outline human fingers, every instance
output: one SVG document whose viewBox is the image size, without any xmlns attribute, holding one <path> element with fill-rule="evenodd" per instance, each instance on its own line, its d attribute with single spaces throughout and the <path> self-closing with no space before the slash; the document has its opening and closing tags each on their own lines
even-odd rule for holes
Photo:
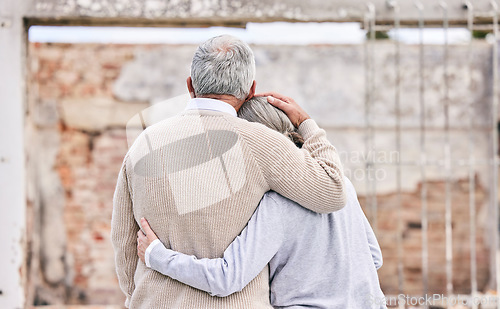
<svg viewBox="0 0 500 309">
<path fill-rule="evenodd" d="M 289 108 L 288 104 L 284 101 L 280 99 L 276 98 L 272 96 L 267 96 L 267 99 L 268 103 L 269 103 L 277 108 L 282 110 L 286 113 Z"/>
<path fill-rule="evenodd" d="M 145 260 L 145 250 L 141 244 L 138 244 L 137 249 L 137 253 L 140 259 L 144 262 Z"/>
<path fill-rule="evenodd" d="M 137 240 L 137 247 L 138 251 L 145 251 L 148 245 L 147 244 L 147 238 L 144 236 L 139 236 Z"/>
<path fill-rule="evenodd" d="M 154 238 L 157 238 L 155 234 L 151 228 L 149 224 L 145 218 L 141 218 L 141 226 L 146 235 L 149 238 L 154 236 Z"/>
<path fill-rule="evenodd" d="M 306 113 L 304 109 L 303 109 L 291 98 L 275 92 L 266 92 L 264 93 L 260 93 L 255 96 L 267 96 L 267 100 L 270 104 L 283 111 L 294 125 L 297 129 L 303 121 L 311 117 Z"/>
<path fill-rule="evenodd" d="M 138 254 L 145 254 L 145 252 L 148 246 L 149 246 L 149 242 L 146 236 L 144 235 L 139 235 L 137 241 L 138 244 L 137 245 Z"/>
<path fill-rule="evenodd" d="M 263 92 L 265 93 L 261 93 L 254 95 L 257 96 L 264 96 L 268 97 L 271 96 L 275 98 L 279 99 L 285 102 L 289 103 L 294 100 L 291 98 L 276 92 Z"/>
<path fill-rule="evenodd" d="M 310 118 L 308 114 L 291 98 L 287 98 L 287 101 L 283 101 L 283 100 L 272 96 L 268 96 L 267 99 L 269 103 L 277 108 L 281 109 L 287 116 L 290 120 L 294 126 L 298 128 L 303 121 Z"/>
<path fill-rule="evenodd" d="M 138 232 L 137 242 L 141 244 L 142 243 L 147 242 L 147 238 L 148 239 L 146 235 L 144 235 L 141 231 L 139 234 Z"/>
</svg>

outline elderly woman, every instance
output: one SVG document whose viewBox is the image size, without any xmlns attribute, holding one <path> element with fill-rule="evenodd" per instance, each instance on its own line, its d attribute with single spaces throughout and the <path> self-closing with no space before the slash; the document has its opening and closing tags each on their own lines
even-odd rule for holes
<svg viewBox="0 0 500 309">
<path fill-rule="evenodd" d="M 359 204 L 355 190 L 351 182 L 345 177 L 347 204 L 342 210 L 328 214 L 318 214 L 304 208 L 298 204 L 272 191 L 266 193 L 246 227 L 225 251 L 223 257 L 215 259 L 198 259 L 166 248 L 157 238 L 143 217 L 141 222 L 145 235 L 139 230 L 138 237 L 138 254 L 148 267 L 174 279 L 215 296 L 223 297 L 242 290 L 251 281 L 268 265 L 270 273 L 271 304 L 276 308 L 385 308 L 384 296 L 380 288 L 377 271 L 382 265 L 382 255 L 376 238 Z M 249 121 L 260 123 L 287 136 L 300 148 L 303 142 L 285 113 L 269 104 L 265 97 L 254 97 L 242 106 L 238 116 Z"/>
</svg>

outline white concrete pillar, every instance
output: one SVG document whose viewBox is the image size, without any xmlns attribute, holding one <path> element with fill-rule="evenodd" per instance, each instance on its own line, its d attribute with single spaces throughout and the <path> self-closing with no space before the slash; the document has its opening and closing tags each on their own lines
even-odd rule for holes
<svg viewBox="0 0 500 309">
<path fill-rule="evenodd" d="M 24 260 L 26 214 L 25 181 L 25 161 L 23 124 L 24 120 L 25 85 L 25 36 L 22 18 L 23 14 L 24 0 L 7 0 L 0 2 L 0 246 L 0 308 L 7 309 L 24 308 L 24 298 L 23 278 L 25 277 Z"/>
</svg>

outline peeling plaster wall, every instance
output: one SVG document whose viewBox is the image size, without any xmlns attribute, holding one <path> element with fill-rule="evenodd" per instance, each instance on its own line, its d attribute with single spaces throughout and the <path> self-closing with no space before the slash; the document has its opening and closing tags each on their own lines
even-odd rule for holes
<svg viewBox="0 0 500 309">
<path fill-rule="evenodd" d="M 79 281 L 77 261 L 67 250 L 61 258 L 61 251 L 68 249 L 69 230 L 66 218 L 61 219 L 58 210 L 67 208 L 71 195 L 64 183 L 64 177 L 69 175 L 70 166 L 58 167 L 59 158 L 54 159 L 55 149 L 76 140 L 83 144 L 69 149 L 88 149 L 101 142 L 105 145 L 99 151 L 107 152 L 118 139 L 124 143 L 125 138 L 119 131 L 112 131 L 112 127 L 118 127 L 127 114 L 117 115 L 113 114 L 115 100 L 103 98 L 98 90 L 92 93 L 91 107 L 87 115 L 94 113 L 107 115 L 107 119 L 90 120 L 78 123 L 79 118 L 74 116 L 87 106 L 78 96 L 93 87 L 82 86 L 81 80 L 70 86 L 71 78 L 62 78 L 61 87 L 41 88 L 40 97 L 43 91 L 60 93 L 47 96 L 55 99 L 37 99 L 29 104 L 26 132 L 22 132 L 24 110 L 23 86 L 23 21 L 28 24 L 85 25 L 116 25 L 195 26 L 219 25 L 244 26 L 247 21 L 265 22 L 280 21 L 360 21 L 367 9 L 365 1 L 356 0 L 324 1 L 251 1 L 149 0 L 143 1 L 101 0 L 22 0 L 18 1 L 5 1 L 0 5 L 3 13 L 1 18 L 3 50 L 7 50 L 4 59 L 5 72 L 2 83 L 7 91 L 2 91 L 4 100 L 12 103 L 2 107 L 5 138 L 12 147 L 2 149 L 0 163 L 8 184 L 2 194 L 7 206 L 15 205 L 17 209 L 6 216 L 8 224 L 3 226 L 7 230 L 5 242 L 12 249 L 5 259 L 16 264 L 12 273 L 9 269 L 9 280 L 15 281 L 15 285 L 2 286 L 2 291 L 9 294 L 0 299 L 0 304 L 19 307 L 23 302 L 22 291 L 16 285 L 24 281 L 25 273 L 24 265 L 17 269 L 24 253 L 28 255 L 27 272 L 30 279 L 25 292 L 29 303 L 42 294 L 47 298 L 37 298 L 42 303 L 48 301 L 56 303 L 70 299 L 82 303 L 100 298 L 87 296 L 92 288 Z M 335 142 L 347 149 L 347 160 L 353 167 L 360 164 L 350 156 L 350 149 L 356 149 L 363 139 L 363 133 L 357 129 L 347 129 L 336 137 Z M 28 176 L 27 191 L 27 249 L 23 251 L 24 213 L 24 185 L 23 154 L 21 142 L 23 133 L 28 142 L 27 159 Z M 58 109 L 57 126 L 46 126 L 43 119 L 35 120 L 33 103 Z M 437 7 L 436 1 L 422 0 L 426 25 L 442 23 L 443 12 Z M 390 23 L 394 22 L 394 10 L 388 8 L 385 0 L 373 0 L 379 23 Z M 463 10 L 461 1 L 449 2 L 448 15 L 452 24 L 465 24 L 467 11 Z M 412 2 L 400 1 L 402 23 L 416 24 L 418 13 Z M 404 137 L 404 150 L 409 152 L 405 157 L 414 156 L 417 152 L 413 151 L 418 135 L 409 129 Z M 452 134 L 456 154 L 465 154 L 463 131 Z M 380 149 L 392 143 L 390 131 L 379 130 L 377 145 Z M 487 133 L 476 135 L 478 156 L 483 158 L 485 154 L 482 147 L 487 143 Z M 488 0 L 481 0 L 474 3 L 476 12 L 492 12 Z M 443 142 L 442 132 L 437 131 L 428 136 L 432 145 L 439 145 Z M 96 269 L 107 270 L 109 265 L 105 263 L 95 268 L 83 266 L 84 279 Z M 73 86 L 83 92 L 68 99 L 68 88 Z M 59 223 L 58 227 L 51 230 L 43 226 L 41 220 Z M 57 232 L 62 234 L 55 237 L 54 250 L 43 246 L 51 246 L 48 235 Z M 90 286 L 98 286 L 107 279 L 92 277 Z M 98 169 L 120 160 L 114 158 L 92 168 Z M 410 190 L 419 181 L 409 172 Z M 58 182 L 51 168 L 54 164 L 63 182 Z M 66 122 L 75 124 L 65 136 L 62 132 L 67 131 Z M 132 104 L 127 106 L 131 114 L 137 109 Z M 64 198 L 58 199 L 62 185 L 64 189 Z M 80 165 L 84 160 L 82 155 L 74 164 Z M 60 280 L 61 268 L 65 270 L 64 280 Z M 456 172 L 457 177 L 466 174 L 465 170 Z M 62 99 L 67 100 L 64 108 L 60 106 Z M 341 131 L 328 129 L 330 135 Z M 48 262 L 41 268 L 40 259 Z M 489 18 L 477 20 L 490 23 Z M 103 258 L 94 253 L 93 259 Z M 81 204 L 77 210 L 84 214 Z M 104 295 L 113 295 L 105 289 Z M 102 240 L 98 233 L 94 238 Z M 43 275 L 51 269 L 55 272 Z M 107 226 L 101 222 L 100 229 Z M 117 154 L 124 150 L 118 147 Z M 51 117 L 52 112 L 43 117 Z M 90 200 L 89 205 L 96 204 Z M 82 230 L 90 228 L 85 225 Z"/>
<path fill-rule="evenodd" d="M 27 303 L 39 305 L 53 304 L 122 303 L 122 296 L 117 285 L 113 256 L 109 235 L 111 204 L 117 174 L 128 147 L 123 125 L 135 114 L 149 105 L 143 102 L 120 102 L 114 98 L 112 88 L 124 62 L 133 57 L 134 47 L 127 47 L 108 49 L 103 46 L 92 48 L 68 45 L 48 46 L 35 45 L 30 46 L 30 75 L 27 126 L 30 194 L 28 198 L 29 240 Z"/>
<path fill-rule="evenodd" d="M 329 137 L 339 150 L 349 175 L 362 195 L 365 189 L 364 177 L 355 177 L 358 170 L 364 167 L 364 157 L 359 152 L 365 152 L 365 74 L 363 46 L 316 46 L 312 47 L 254 46 L 257 70 L 257 92 L 276 91 L 291 96 L 303 105 L 310 115 L 329 133 Z M 406 162 L 420 160 L 419 130 L 420 122 L 419 93 L 418 46 L 401 46 L 401 91 L 400 100 L 402 136 L 402 152 L 396 155 L 395 128 L 396 121 L 395 104 L 395 94 L 396 80 L 393 44 L 381 42 L 376 45 L 375 54 L 373 105 L 370 110 L 370 120 L 375 128 L 374 161 L 381 164 L 378 168 L 385 169 L 387 164 L 395 164 L 398 159 Z M 486 160 L 488 156 L 489 136 L 486 131 L 491 125 L 491 77 L 489 69 L 491 58 L 491 46 L 479 42 L 474 49 L 474 61 L 470 69 L 467 60 L 467 48 L 458 46 L 450 50 L 449 69 L 450 105 L 449 109 L 453 160 L 469 160 L 468 147 L 469 111 L 473 114 L 473 125 L 477 130 L 474 137 L 477 144 L 473 153 L 478 160 Z M 145 51 L 138 51 L 134 60 L 124 66 L 114 86 L 115 96 L 124 101 L 142 101 L 156 102 L 185 93 L 184 76 L 188 76 L 193 46 L 174 46 Z M 443 52 L 439 46 L 426 47 L 424 74 L 425 100 L 425 118 L 427 129 L 427 158 L 431 161 L 442 160 L 444 155 L 444 113 Z M 377 183 L 378 193 L 394 192 L 396 180 L 394 172 L 388 172 Z M 413 190 L 420 180 L 418 174 L 411 173 L 403 179 L 403 190 Z M 478 167 L 479 176 L 484 185 L 488 182 L 488 169 L 485 165 Z M 443 179 L 443 170 L 430 168 L 427 174 L 432 179 Z M 454 177 L 467 177 L 467 169 L 456 169 Z M 468 89 L 470 71 L 474 84 L 472 92 Z"/>
<path fill-rule="evenodd" d="M 195 46 L 143 46 L 76 44 L 30 44 L 30 84 L 29 111 L 27 122 L 30 139 L 30 186 L 34 192 L 30 197 L 30 278 L 28 303 L 45 304 L 119 304 L 124 300 L 117 285 L 109 233 L 113 194 L 116 177 L 127 148 L 126 122 L 137 112 L 164 104 L 163 100 L 186 94 L 185 83 Z M 377 181 L 379 210 L 375 215 L 365 202 L 366 183 L 363 177 L 357 179 L 357 171 L 364 169 L 365 134 L 364 103 L 364 67 L 363 46 L 253 46 L 257 68 L 257 91 L 275 90 L 295 98 L 327 132 L 328 137 L 340 152 L 346 170 L 356 187 L 366 214 L 369 218 L 378 217 L 378 235 L 385 259 L 384 267 L 379 272 L 383 289 L 388 293 L 397 293 L 396 208 L 398 204 L 394 166 L 388 166 L 398 160 L 419 160 L 419 119 L 418 90 L 414 85 L 418 79 L 417 46 L 402 46 L 401 104 L 402 114 L 402 152 L 395 157 L 394 108 L 395 73 L 394 68 L 394 46 L 387 43 L 376 43 L 376 54 L 374 105 L 370 116 L 375 127 L 376 159 L 388 162 L 376 162 L 378 170 L 384 172 L 384 178 Z M 472 94 L 467 90 L 469 69 L 466 59 L 466 46 L 457 46 L 450 50 L 451 141 L 454 160 L 468 160 L 468 121 L 467 106 L 474 100 L 475 154 L 477 160 L 488 159 L 489 132 L 484 129 L 491 124 L 490 109 L 491 96 L 490 81 L 491 47 L 478 42 L 474 47 L 474 62 L 471 70 L 474 83 Z M 421 293 L 421 231 L 418 227 L 420 216 L 420 179 L 418 167 L 403 167 L 403 206 L 405 285 L 407 293 Z M 428 159 L 442 160 L 444 139 L 442 94 L 443 54 L 440 46 L 427 46 L 426 51 L 425 92 Z M 457 293 L 469 293 L 469 245 L 467 168 L 457 166 L 453 171 L 454 182 L 452 188 L 454 231 L 454 282 Z M 430 288 L 433 293 L 444 292 L 444 175 L 442 167 L 430 167 L 426 169 L 430 182 L 428 190 L 431 251 Z M 485 289 L 489 278 L 487 234 L 488 167 L 477 165 L 478 280 L 480 289 Z M 182 100 L 167 101 L 164 115 L 176 113 Z"/>
</svg>

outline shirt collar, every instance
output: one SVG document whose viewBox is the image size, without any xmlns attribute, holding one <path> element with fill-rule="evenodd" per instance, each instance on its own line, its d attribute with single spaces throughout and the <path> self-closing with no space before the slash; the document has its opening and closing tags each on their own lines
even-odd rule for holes
<svg viewBox="0 0 500 309">
<path fill-rule="evenodd" d="M 204 110 L 209 110 L 223 112 L 230 114 L 233 116 L 237 117 L 237 113 L 234 107 L 227 103 L 219 100 L 207 98 L 192 98 L 186 108 L 186 110 L 193 110 L 197 109 Z"/>
</svg>

